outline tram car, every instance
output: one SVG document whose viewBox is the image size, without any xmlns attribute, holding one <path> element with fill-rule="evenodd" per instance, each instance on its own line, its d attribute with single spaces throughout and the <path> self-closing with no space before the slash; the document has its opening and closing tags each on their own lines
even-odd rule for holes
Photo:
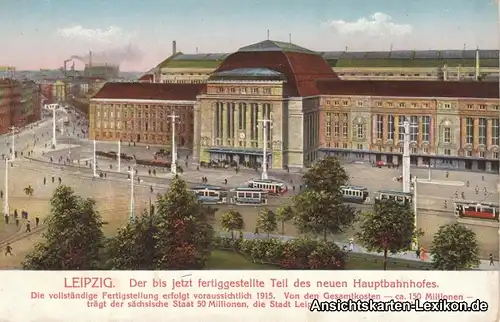
<svg viewBox="0 0 500 322">
<path fill-rule="evenodd" d="M 499 205 L 491 203 L 478 203 L 463 201 L 455 201 L 455 214 L 457 217 L 474 218 L 499 221 Z"/>
<path fill-rule="evenodd" d="M 286 185 L 282 182 L 269 179 L 256 179 L 249 181 L 248 186 L 249 188 L 253 188 L 265 190 L 270 194 L 275 195 L 282 194 L 286 193 L 288 189 Z"/>
<path fill-rule="evenodd" d="M 268 191 L 263 189 L 255 188 L 236 188 L 231 190 L 231 203 L 237 205 L 266 205 L 268 201 Z"/>
<path fill-rule="evenodd" d="M 192 190 L 199 202 L 205 204 L 223 204 L 227 203 L 228 197 L 228 191 L 222 187 L 206 185 L 195 186 Z"/>
<path fill-rule="evenodd" d="M 377 204 L 383 202 L 387 200 L 394 200 L 397 202 L 405 204 L 412 204 L 413 202 L 413 194 L 411 193 L 407 193 L 400 191 L 387 190 L 377 191 L 375 198 L 375 203 Z"/>
<path fill-rule="evenodd" d="M 351 186 L 342 186 L 341 189 L 343 197 L 345 202 L 350 203 L 359 203 L 359 204 L 368 202 L 370 201 L 368 189 L 363 187 Z"/>
</svg>

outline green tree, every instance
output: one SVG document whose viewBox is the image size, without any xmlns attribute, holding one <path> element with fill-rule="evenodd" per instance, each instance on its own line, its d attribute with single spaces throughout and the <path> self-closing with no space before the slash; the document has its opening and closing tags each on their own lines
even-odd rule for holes
<svg viewBox="0 0 500 322">
<path fill-rule="evenodd" d="M 211 223 L 211 218 L 213 214 L 210 209 L 203 207 L 196 199 L 194 195 L 187 190 L 186 182 L 177 177 L 172 182 L 168 191 L 158 199 L 156 204 L 157 230 L 155 237 L 157 243 L 158 259 L 155 266 L 156 269 L 200 269 L 204 267 L 211 254 L 211 247 L 213 236 L 213 229 Z"/>
<path fill-rule="evenodd" d="M 76 195 L 71 187 L 62 185 L 57 187 L 50 202 L 51 206 L 51 214 L 46 218 L 47 228 L 43 236 L 44 240 L 36 245 L 34 250 L 28 254 L 23 262 L 23 268 L 33 270 L 91 270 L 100 268 L 101 258 L 100 250 L 103 242 L 102 221 L 101 217 L 95 208 L 95 202 L 89 198 L 83 198 Z"/>
<path fill-rule="evenodd" d="M 213 233 L 210 219 L 213 215 L 213 208 L 206 208 L 199 204 L 193 194 L 187 191 L 185 182 L 176 176 L 171 184 L 170 189 L 164 194 L 158 196 L 155 207 L 151 207 L 149 215 L 145 214 L 119 231 L 118 235 L 108 243 L 108 269 L 117 269 L 132 270 L 137 269 L 160 270 L 191 269 L 202 269 L 210 256 Z"/>
<path fill-rule="evenodd" d="M 301 233 L 311 234 L 318 236 L 322 236 L 326 242 L 328 234 L 336 234 L 343 231 L 354 223 L 356 219 L 356 210 L 350 206 L 343 203 L 343 199 L 341 194 L 328 193 L 324 191 L 320 192 L 312 190 L 307 190 L 293 198 L 294 208 L 294 223 Z"/>
<path fill-rule="evenodd" d="M 478 256 L 479 250 L 475 233 L 463 225 L 456 223 L 444 225 L 439 228 L 438 232 L 434 235 L 433 242 L 431 249 L 432 259 L 432 265 L 434 269 L 445 270 L 461 270 L 475 268 L 480 264 Z"/>
<path fill-rule="evenodd" d="M 231 237 L 234 242 L 235 235 L 234 234 L 235 231 L 242 231 L 244 228 L 244 221 L 242 216 L 241 213 L 233 209 L 232 209 L 222 214 L 222 215 L 220 219 L 222 229 L 225 231 L 231 232 Z"/>
<path fill-rule="evenodd" d="M 156 249 L 156 241 L 154 237 L 157 232 L 152 213 L 143 212 L 141 216 L 136 217 L 134 221 L 129 223 L 124 227 L 119 229 L 117 235 L 107 241 L 107 254 L 108 260 L 106 264 L 106 269 L 131 270 L 150 270 L 155 264 L 158 257 Z"/>
<path fill-rule="evenodd" d="M 410 248 L 412 239 L 416 233 L 414 222 L 414 215 L 413 211 L 408 204 L 402 204 L 392 200 L 388 200 L 375 205 L 374 211 L 362 213 L 361 220 L 360 231 L 357 236 L 361 244 L 370 251 L 383 252 L 384 259 L 383 264 L 384 271 L 387 269 L 387 260 L 389 252 L 396 253 Z"/>
<path fill-rule="evenodd" d="M 313 165 L 303 176 L 304 182 L 308 188 L 318 192 L 325 192 L 334 195 L 341 194 L 340 187 L 347 184 L 349 180 L 349 176 L 336 157 L 326 157 Z"/>
<path fill-rule="evenodd" d="M 293 219 L 294 214 L 293 209 L 290 205 L 286 205 L 278 208 L 276 212 L 277 220 L 281 222 L 281 234 L 284 235 L 285 233 L 285 223 Z"/>
<path fill-rule="evenodd" d="M 275 213 L 267 208 L 264 208 L 264 209 L 260 211 L 258 216 L 257 223 L 257 227 L 262 231 L 266 233 L 267 233 L 267 237 L 270 238 L 270 234 L 275 231 L 276 231 L 277 227 L 277 217 Z"/>
</svg>

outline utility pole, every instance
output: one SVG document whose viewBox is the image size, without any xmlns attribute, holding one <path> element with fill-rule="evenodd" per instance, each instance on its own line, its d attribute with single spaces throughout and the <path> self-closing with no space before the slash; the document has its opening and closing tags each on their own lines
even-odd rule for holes
<svg viewBox="0 0 500 322">
<path fill-rule="evenodd" d="M 263 123 L 263 153 L 262 170 L 261 179 L 264 179 L 262 180 L 268 179 L 267 168 L 267 148 L 268 140 L 267 133 L 268 125 L 269 123 L 269 128 L 271 128 L 272 120 L 268 119 L 262 119 L 258 121 Z"/>
<path fill-rule="evenodd" d="M 121 172 L 121 138 L 118 142 L 118 152 L 117 156 L 118 166 L 118 172 Z"/>
<path fill-rule="evenodd" d="M 96 177 L 97 177 L 97 171 L 96 173 L 97 168 L 96 161 L 96 141 L 94 138 L 93 143 L 93 165 L 93 176 Z"/>
<path fill-rule="evenodd" d="M 129 219 L 131 223 L 133 223 L 135 219 L 134 208 L 134 177 L 135 169 L 132 167 L 130 171 L 127 172 L 130 174 L 131 187 L 130 196 L 130 212 Z"/>
<path fill-rule="evenodd" d="M 403 151 L 402 170 L 403 188 L 403 192 L 408 193 L 411 191 L 410 172 L 410 125 L 407 120 L 403 122 L 404 130 Z"/>
<path fill-rule="evenodd" d="M 11 132 L 12 147 L 11 160 L 14 161 L 15 159 L 15 133 L 17 129 L 15 126 L 12 126 L 8 128 Z"/>
<path fill-rule="evenodd" d="M 175 125 L 176 119 L 180 117 L 176 115 L 174 111 L 172 114 L 168 116 L 171 120 L 172 124 L 172 153 L 171 151 L 172 157 L 171 168 L 171 172 L 174 176 L 177 175 L 177 154 L 176 141 L 175 139 L 176 129 Z"/>
<path fill-rule="evenodd" d="M 11 163 L 13 161 L 7 158 L 5 160 L 5 186 L 4 191 L 5 189 L 4 209 L 4 213 L 6 216 L 10 216 L 9 199 L 9 163 Z"/>
</svg>

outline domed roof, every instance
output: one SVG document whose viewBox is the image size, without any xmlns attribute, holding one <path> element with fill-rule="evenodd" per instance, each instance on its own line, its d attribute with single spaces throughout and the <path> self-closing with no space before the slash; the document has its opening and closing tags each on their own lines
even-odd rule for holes
<svg viewBox="0 0 500 322">
<path fill-rule="evenodd" d="M 339 79 L 327 62 L 318 54 L 293 44 L 267 40 L 262 42 L 241 48 L 236 52 L 230 55 L 226 58 L 215 72 L 214 76 L 223 72 L 238 70 L 269 70 L 282 74 L 286 80 L 285 86 L 285 96 L 300 97 L 318 95 L 319 91 L 316 87 L 316 80 L 323 79 Z"/>
</svg>

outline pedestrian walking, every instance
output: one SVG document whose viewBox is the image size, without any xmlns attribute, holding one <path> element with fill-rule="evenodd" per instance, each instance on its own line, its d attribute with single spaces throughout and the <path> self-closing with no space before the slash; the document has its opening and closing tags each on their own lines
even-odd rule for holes
<svg viewBox="0 0 500 322">
<path fill-rule="evenodd" d="M 153 169 L 152 172 L 153 172 L 153 176 L 156 176 L 156 169 Z"/>
<path fill-rule="evenodd" d="M 19 218 L 16 218 L 15 221 L 16 227 L 19 227 L 20 222 Z"/>
<path fill-rule="evenodd" d="M 52 183 L 56 182 L 55 181 L 55 177 L 53 175 L 52 177 Z"/>
<path fill-rule="evenodd" d="M 31 225 L 29 220 L 26 224 L 26 233 L 30 233 L 31 231 Z"/>
<path fill-rule="evenodd" d="M 493 256 L 490 252 L 489 257 L 489 266 L 494 266 L 494 263 Z"/>
<path fill-rule="evenodd" d="M 60 185 L 62 182 L 62 181 L 61 177 L 58 177 L 58 181 Z"/>
<path fill-rule="evenodd" d="M 14 217 L 17 218 L 18 218 L 18 212 L 16 208 L 14 211 Z"/>
<path fill-rule="evenodd" d="M 43 180 L 43 184 L 46 185 L 46 177 L 44 177 Z"/>
<path fill-rule="evenodd" d="M 349 250 L 350 252 L 354 251 L 354 238 L 351 237 L 349 240 Z"/>
<path fill-rule="evenodd" d="M 9 222 L 9 214 L 6 213 L 4 216 L 5 224 L 8 224 Z"/>
<path fill-rule="evenodd" d="M 259 231 L 258 227 L 255 227 L 254 235 L 257 236 L 259 236 Z"/>
<path fill-rule="evenodd" d="M 4 194 L 3 190 L 0 190 L 0 198 L 3 199 Z"/>
<path fill-rule="evenodd" d="M 5 254 L 5 256 L 9 255 L 13 256 L 12 252 L 12 248 L 9 242 L 6 247 Z"/>
<path fill-rule="evenodd" d="M 148 175 L 151 176 L 151 169 L 148 169 Z"/>
<path fill-rule="evenodd" d="M 35 222 L 37 228 L 39 225 L 40 218 L 37 216 L 36 218 L 35 216 Z"/>
<path fill-rule="evenodd" d="M 150 192 L 153 193 L 153 187 L 154 186 L 150 185 Z"/>
</svg>

